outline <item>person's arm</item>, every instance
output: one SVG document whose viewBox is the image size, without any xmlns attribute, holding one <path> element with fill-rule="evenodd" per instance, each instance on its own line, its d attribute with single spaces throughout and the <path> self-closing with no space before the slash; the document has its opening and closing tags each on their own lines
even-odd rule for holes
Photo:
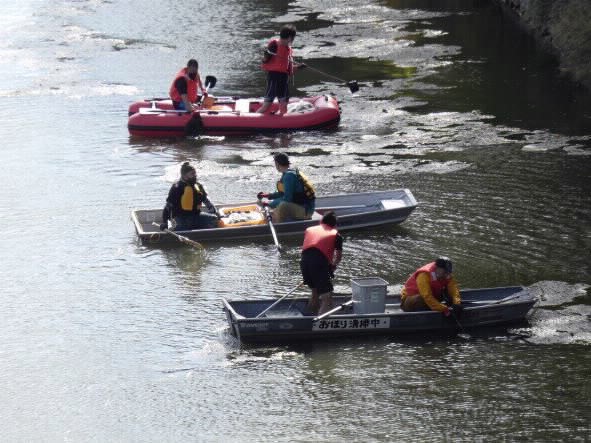
<svg viewBox="0 0 591 443">
<path fill-rule="evenodd" d="M 343 237 L 339 234 L 337 232 L 337 235 L 335 239 L 335 251 L 333 259 L 333 271 L 335 270 L 341 261 L 342 257 L 343 245 Z"/>
<path fill-rule="evenodd" d="M 453 276 L 449 282 L 448 281 L 447 288 L 448 294 L 451 296 L 453 305 L 454 304 L 461 304 L 461 299 L 459 289 L 457 282 Z"/>
<path fill-rule="evenodd" d="M 174 184 L 170 189 L 166 201 L 165 206 L 162 212 L 162 219 L 161 228 L 166 228 L 168 220 L 174 216 L 173 211 L 175 204 L 175 200 L 178 196 L 177 197 L 178 191 L 177 193 L 178 187 Z"/>
<path fill-rule="evenodd" d="M 429 274 L 425 272 L 420 272 L 416 279 L 419 293 L 429 308 L 434 311 L 443 312 L 447 310 L 448 308 L 437 300 L 433 295 L 430 284 L 430 279 Z"/>
<path fill-rule="evenodd" d="M 200 89 L 203 97 L 207 97 L 208 95 L 208 94 L 203 84 L 200 76 L 198 76 L 197 79 L 197 83 L 198 89 Z"/>
<path fill-rule="evenodd" d="M 278 192 L 270 195 L 269 198 L 272 199 L 269 203 L 270 208 L 276 208 L 282 201 L 289 202 L 293 202 L 293 196 L 297 182 L 297 178 L 295 174 L 291 173 L 284 173 L 282 179 L 284 190 L 282 194 Z"/>
<path fill-rule="evenodd" d="M 193 106 L 190 101 L 187 94 L 187 82 L 185 78 L 181 77 L 180 77 L 175 81 L 175 86 L 180 95 L 182 100 L 185 105 L 185 109 L 190 112 L 192 112 L 193 108 Z"/>
</svg>

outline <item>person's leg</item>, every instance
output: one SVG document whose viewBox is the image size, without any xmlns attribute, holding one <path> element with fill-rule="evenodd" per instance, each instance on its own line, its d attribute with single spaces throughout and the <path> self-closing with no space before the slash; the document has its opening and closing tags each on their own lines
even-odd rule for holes
<svg viewBox="0 0 591 443">
<path fill-rule="evenodd" d="M 312 288 L 310 297 L 308 301 L 307 308 L 307 312 L 313 315 L 317 315 L 319 311 L 320 304 L 318 292 L 315 288 Z"/>
<path fill-rule="evenodd" d="M 267 86 L 265 94 L 264 99 L 263 105 L 257 110 L 257 113 L 261 113 L 263 114 L 267 112 L 275 98 L 276 94 L 277 83 L 273 72 L 267 72 Z"/>
<path fill-rule="evenodd" d="M 318 313 L 320 315 L 332 309 L 332 292 L 328 292 L 319 295 L 320 303 L 320 307 Z"/>
<path fill-rule="evenodd" d="M 303 220 L 308 218 L 304 207 L 300 205 L 294 203 L 288 202 L 281 202 L 274 210 L 272 214 L 272 221 L 275 223 L 279 223 L 287 221 L 299 220 Z"/>
<path fill-rule="evenodd" d="M 194 218 L 193 225 L 193 229 L 203 229 L 214 228 L 218 227 L 218 220 L 216 216 L 212 214 L 206 213 L 201 212 L 199 215 Z"/>
<path fill-rule="evenodd" d="M 310 248 L 302 252 L 300 263 L 300 268 L 304 282 L 311 290 L 311 294 L 307 304 L 306 313 L 308 315 L 317 315 L 320 304 L 317 287 L 317 283 L 322 277 L 322 273 L 318 270 L 323 265 L 322 261 L 326 261 L 321 252 L 314 248 Z"/>
<path fill-rule="evenodd" d="M 406 296 L 402 302 L 400 306 L 402 310 L 407 312 L 414 311 L 431 310 L 428 306 L 424 301 L 420 294 L 416 294 L 414 295 Z"/>
<path fill-rule="evenodd" d="M 278 115 L 283 115 L 287 113 L 287 109 L 289 98 L 289 86 L 288 88 L 289 81 L 289 77 L 287 74 L 283 74 L 277 78 L 276 94 L 278 98 L 279 104 L 279 108 Z"/>
<path fill-rule="evenodd" d="M 173 230 L 178 231 L 192 230 L 193 220 L 193 216 L 176 216 L 178 217 L 174 217 Z"/>
</svg>

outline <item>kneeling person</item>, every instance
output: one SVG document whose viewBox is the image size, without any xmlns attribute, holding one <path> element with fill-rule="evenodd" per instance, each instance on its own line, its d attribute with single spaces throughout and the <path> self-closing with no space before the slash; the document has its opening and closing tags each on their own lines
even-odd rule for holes
<svg viewBox="0 0 591 443">
<path fill-rule="evenodd" d="M 195 168 L 186 161 L 181 167 L 181 176 L 180 180 L 173 184 L 170 189 L 162 215 L 162 223 L 159 228 L 162 230 L 167 229 L 169 219 L 174 219 L 174 230 L 178 231 L 195 229 L 214 228 L 218 226 L 218 218 L 216 208 L 210 201 L 202 185 L 197 182 Z M 210 213 L 205 213 L 201 211 L 202 205 L 206 206 Z"/>
<path fill-rule="evenodd" d="M 342 258 L 343 237 L 335 229 L 337 222 L 334 212 L 330 211 L 324 215 L 319 225 L 306 228 L 300 263 L 300 267 L 304 282 L 311 288 L 312 292 L 308 305 L 308 310 L 313 314 L 321 314 L 330 310 L 332 303 L 332 296 L 333 286 L 331 280 L 335 270 Z"/>
<path fill-rule="evenodd" d="M 450 316 L 450 306 L 456 316 L 460 314 L 462 309 L 459 289 L 456 281 L 452 274 L 452 263 L 450 259 L 446 257 L 440 257 L 436 261 L 426 264 L 414 272 L 408 279 L 404 285 L 401 292 L 401 309 L 404 311 L 410 311 L 431 310 L 441 312 L 446 316 Z M 447 304 L 443 304 L 444 300 Z"/>
</svg>

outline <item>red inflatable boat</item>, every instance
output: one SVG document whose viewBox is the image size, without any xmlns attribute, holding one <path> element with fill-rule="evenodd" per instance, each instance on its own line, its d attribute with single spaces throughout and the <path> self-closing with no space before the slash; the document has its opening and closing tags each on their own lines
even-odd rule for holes
<svg viewBox="0 0 591 443">
<path fill-rule="evenodd" d="M 337 127 L 340 117 L 340 111 L 337 99 L 329 94 L 304 98 L 291 98 L 288 107 L 288 112 L 283 115 L 272 114 L 279 109 L 275 102 L 269 110 L 271 113 L 260 114 L 255 111 L 262 105 L 262 99 L 222 97 L 207 101 L 200 109 L 191 113 L 174 110 L 170 100 L 146 100 L 133 103 L 129 108 L 128 128 L 131 135 L 150 137 L 171 137 L 193 136 L 201 134 L 216 134 L 220 135 L 258 133 L 263 132 L 305 130 Z"/>
</svg>

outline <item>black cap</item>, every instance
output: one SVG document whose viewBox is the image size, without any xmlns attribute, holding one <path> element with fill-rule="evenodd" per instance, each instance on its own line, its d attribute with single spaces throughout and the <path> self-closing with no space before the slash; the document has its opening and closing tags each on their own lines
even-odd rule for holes
<svg viewBox="0 0 591 443">
<path fill-rule="evenodd" d="M 437 258 L 436 262 L 435 260 L 436 267 L 444 269 L 446 273 L 452 273 L 453 266 L 452 265 L 452 261 L 447 257 L 444 256 Z"/>
</svg>

